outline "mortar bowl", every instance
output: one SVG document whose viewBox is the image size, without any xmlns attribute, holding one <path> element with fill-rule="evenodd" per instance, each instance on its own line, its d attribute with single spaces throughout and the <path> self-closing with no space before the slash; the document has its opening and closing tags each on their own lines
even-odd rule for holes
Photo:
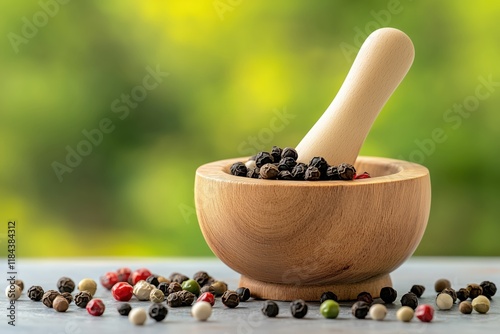
<svg viewBox="0 0 500 334">
<path fill-rule="evenodd" d="M 223 160 L 206 164 L 196 169 L 195 198 L 198 221 L 206 242 L 217 257 L 231 268 L 241 274 L 240 285 L 249 288 L 253 297 L 263 299 L 286 300 L 302 299 L 317 302 L 324 291 L 333 291 L 342 300 L 354 300 L 360 292 L 367 291 L 377 298 L 382 287 L 393 286 L 389 274 L 413 254 L 424 233 L 430 212 L 431 190 L 429 171 L 424 167 L 414 163 L 386 158 L 359 156 L 355 164 L 358 173 L 369 172 L 372 178 L 349 181 L 286 181 L 254 179 L 230 175 L 229 170 L 232 163 L 247 160 L 247 158 Z"/>
</svg>

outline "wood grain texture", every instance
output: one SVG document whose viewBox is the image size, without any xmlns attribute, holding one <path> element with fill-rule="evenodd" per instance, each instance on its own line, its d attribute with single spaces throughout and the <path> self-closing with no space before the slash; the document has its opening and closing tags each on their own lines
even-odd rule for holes
<svg viewBox="0 0 500 334">
<path fill-rule="evenodd" d="M 196 172 L 195 199 L 200 228 L 210 248 L 227 265 L 251 280 L 272 284 L 293 285 L 307 289 L 311 286 L 363 286 L 364 282 L 386 275 L 403 263 L 414 251 L 420 241 L 426 226 L 430 209 L 431 190 L 429 173 L 425 167 L 408 162 L 383 158 L 359 157 L 355 164 L 359 172 L 368 171 L 374 178 L 350 181 L 286 181 L 251 179 L 228 174 L 229 166 L 236 161 L 245 161 L 246 158 L 219 161 L 200 166 Z M 282 289 L 282 299 L 289 299 L 288 289 Z M 353 294 L 346 290 L 335 292 L 349 297 Z"/>
<path fill-rule="evenodd" d="M 315 156 L 322 156 L 332 165 L 337 165 L 343 162 L 353 164 L 366 137 L 372 125 L 383 106 L 409 70 L 414 58 L 414 47 L 408 36 L 399 30 L 391 28 L 384 28 L 375 31 L 370 35 L 362 46 L 343 84 L 335 98 L 325 112 L 298 145 L 299 161 L 307 163 Z"/>
</svg>

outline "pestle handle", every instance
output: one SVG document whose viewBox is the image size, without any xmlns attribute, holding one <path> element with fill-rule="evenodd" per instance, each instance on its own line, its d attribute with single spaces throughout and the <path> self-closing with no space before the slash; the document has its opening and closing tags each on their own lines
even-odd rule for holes
<svg viewBox="0 0 500 334">
<path fill-rule="evenodd" d="M 393 28 L 381 28 L 370 34 L 362 46 L 342 86 L 333 101 L 321 117 L 302 140 L 297 147 L 299 161 L 307 163 L 315 156 L 323 156 L 331 166 L 343 163 L 354 164 L 360 149 L 373 123 L 381 109 L 407 73 L 414 59 L 414 47 L 409 37 L 401 31 Z"/>
</svg>

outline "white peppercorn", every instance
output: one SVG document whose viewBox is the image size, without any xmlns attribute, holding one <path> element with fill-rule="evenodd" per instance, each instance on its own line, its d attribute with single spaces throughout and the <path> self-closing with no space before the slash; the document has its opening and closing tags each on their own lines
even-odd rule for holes
<svg viewBox="0 0 500 334">
<path fill-rule="evenodd" d="M 436 303 L 437 307 L 441 310 L 448 310 L 452 308 L 453 304 L 453 298 L 447 293 L 441 292 L 443 293 L 439 293 L 436 298 Z"/>
<path fill-rule="evenodd" d="M 160 289 L 154 288 L 150 293 L 149 300 L 154 303 L 162 303 L 164 300 L 164 294 Z"/>
<path fill-rule="evenodd" d="M 133 293 L 137 298 L 138 300 L 145 301 L 149 300 L 151 292 L 155 287 L 151 284 L 150 284 L 143 280 L 137 282 L 134 287 L 133 289 Z"/>
<path fill-rule="evenodd" d="M 18 285 L 14 284 L 13 284 L 6 286 L 5 294 L 8 299 L 12 301 L 14 300 L 18 300 L 21 294 L 21 289 Z"/>
<path fill-rule="evenodd" d="M 473 309 L 479 313 L 480 313 L 484 314 L 488 312 L 490 307 L 490 303 L 489 299 L 485 296 L 484 295 L 480 295 L 472 300 L 472 305 Z"/>
<path fill-rule="evenodd" d="M 129 321 L 133 324 L 138 326 L 142 325 L 146 322 L 148 314 L 147 313 L 145 309 L 141 308 L 134 308 L 129 312 L 128 317 Z"/>
<path fill-rule="evenodd" d="M 195 303 L 193 307 L 191 309 L 191 313 L 194 318 L 199 321 L 205 321 L 211 316 L 212 312 L 212 307 L 209 302 L 204 301 L 200 301 Z"/>
<path fill-rule="evenodd" d="M 406 306 L 402 306 L 396 313 L 397 319 L 403 322 L 410 322 L 412 319 L 414 315 L 414 310 L 410 307 Z"/>
<path fill-rule="evenodd" d="M 387 308 L 382 304 L 375 304 L 370 307 L 369 312 L 370 317 L 374 320 L 382 320 L 386 317 L 387 313 Z"/>
</svg>

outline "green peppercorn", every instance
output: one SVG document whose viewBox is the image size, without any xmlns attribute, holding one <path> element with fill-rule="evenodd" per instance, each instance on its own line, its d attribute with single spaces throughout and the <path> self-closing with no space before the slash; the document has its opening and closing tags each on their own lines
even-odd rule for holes
<svg viewBox="0 0 500 334">
<path fill-rule="evenodd" d="M 468 299 L 469 297 L 469 291 L 465 288 L 460 288 L 457 292 L 457 297 L 460 301 L 464 301 Z"/>
<path fill-rule="evenodd" d="M 278 176 L 279 172 L 278 167 L 271 163 L 269 163 L 264 165 L 260 168 L 260 169 L 259 173 L 261 178 L 264 179 L 276 179 Z"/>
<path fill-rule="evenodd" d="M 271 164 L 273 163 L 273 159 L 270 153 L 266 152 L 259 152 L 256 156 L 255 163 L 256 161 L 256 166 L 259 168 L 267 164 Z"/>
<path fill-rule="evenodd" d="M 295 149 L 289 147 L 285 147 L 282 151 L 281 157 L 283 158 L 290 157 L 296 160 L 298 159 L 298 155 Z"/>
<path fill-rule="evenodd" d="M 306 171 L 308 166 L 306 164 L 302 163 L 298 163 L 293 169 L 292 171 L 292 175 L 295 180 L 304 180 Z"/>
<path fill-rule="evenodd" d="M 327 291 L 323 293 L 320 298 L 320 303 L 322 303 L 327 300 L 333 300 L 337 302 L 338 302 L 338 298 L 336 294 L 330 291 Z"/>
<path fill-rule="evenodd" d="M 304 179 L 307 181 L 315 181 L 320 179 L 321 175 L 321 174 L 318 168 L 313 166 L 309 166 L 306 171 L 305 174 Z"/>
<path fill-rule="evenodd" d="M 240 300 L 239 296 L 237 292 L 230 290 L 228 290 L 224 292 L 221 299 L 223 304 L 228 307 L 230 308 L 234 308 L 238 306 L 240 301 Z"/>
<path fill-rule="evenodd" d="M 468 292 L 469 290 L 469 298 L 473 300 L 474 299 L 479 296 L 482 295 L 483 291 L 481 286 L 477 284 L 470 284 L 467 287 Z"/>
<path fill-rule="evenodd" d="M 419 299 L 421 297 L 425 290 L 425 287 L 421 285 L 413 285 L 410 291 L 410 292 L 414 293 Z"/>
<path fill-rule="evenodd" d="M 355 174 L 356 174 L 356 169 L 352 165 L 345 163 L 343 163 L 337 166 L 337 171 L 339 175 L 341 180 L 351 180 L 353 179 Z"/>
<path fill-rule="evenodd" d="M 181 286 L 182 286 L 182 289 L 190 292 L 197 296 L 199 296 L 200 292 L 200 286 L 197 281 L 193 280 L 194 279 L 190 279 L 185 281 L 184 281 Z"/>
<path fill-rule="evenodd" d="M 244 302 L 248 300 L 250 298 L 251 294 L 249 289 L 245 287 L 239 287 L 236 291 L 239 296 L 240 300 L 240 301 Z"/>
<path fill-rule="evenodd" d="M 380 292 L 380 297 L 384 302 L 384 303 L 388 304 L 392 303 L 396 300 L 397 296 L 397 291 L 395 290 L 391 287 L 383 287 Z"/>
<path fill-rule="evenodd" d="M 439 293 L 444 289 L 447 288 L 451 288 L 451 282 L 447 279 L 445 279 L 441 278 L 443 279 L 438 279 L 435 283 L 435 291 Z"/>
<path fill-rule="evenodd" d="M 275 317 L 277 316 L 279 312 L 279 308 L 277 304 L 274 301 L 266 300 L 263 305 L 261 309 L 263 314 L 267 316 L 268 317 Z"/>
<path fill-rule="evenodd" d="M 488 298 L 489 299 L 495 295 L 497 291 L 497 287 L 496 286 L 493 282 L 489 281 L 482 281 L 480 285 L 483 291 L 482 294 Z"/>
<path fill-rule="evenodd" d="M 293 317 L 298 318 L 304 318 L 308 311 L 308 306 L 304 300 L 299 299 L 291 302 L 290 307 L 291 313 Z"/>
<path fill-rule="evenodd" d="M 369 305 L 371 305 L 373 303 L 373 299 L 372 295 L 368 292 L 362 292 L 358 294 L 357 299 L 359 301 L 363 301 Z"/>
<path fill-rule="evenodd" d="M 362 301 L 356 301 L 352 306 L 351 311 L 353 315 L 354 316 L 358 319 L 365 319 L 365 318 L 369 311 L 369 305 L 366 303 Z"/>
<path fill-rule="evenodd" d="M 339 304 L 336 301 L 329 299 L 321 303 L 320 308 L 320 312 L 323 316 L 324 317 L 328 319 L 334 319 L 338 316 L 340 308 Z"/>
<path fill-rule="evenodd" d="M 401 301 L 401 305 L 404 306 L 408 306 L 415 310 L 417 308 L 418 304 L 418 299 L 416 295 L 414 293 L 410 292 L 402 296 Z"/>
</svg>

